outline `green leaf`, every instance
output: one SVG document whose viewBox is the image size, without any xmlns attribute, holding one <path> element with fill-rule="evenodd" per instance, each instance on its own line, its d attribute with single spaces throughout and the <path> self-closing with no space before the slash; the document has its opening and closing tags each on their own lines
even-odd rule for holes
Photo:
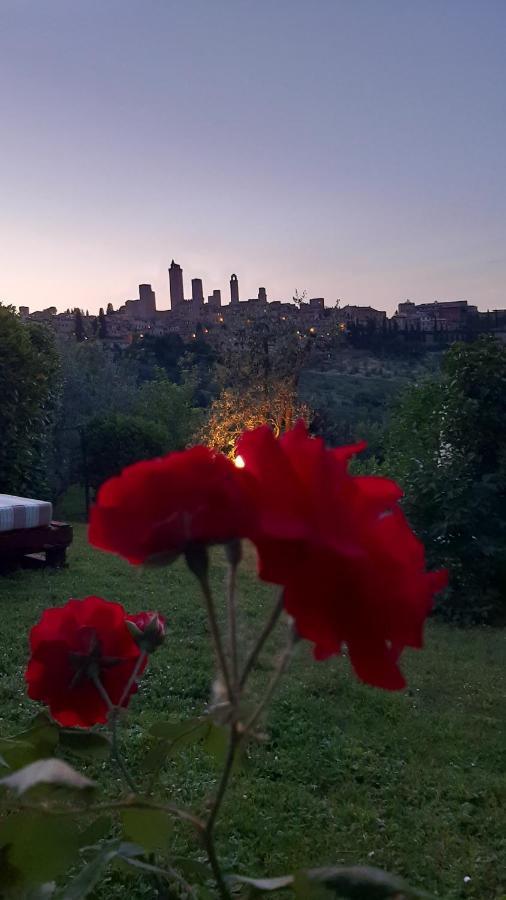
<svg viewBox="0 0 506 900">
<path fill-rule="evenodd" d="M 177 722 L 166 721 L 158 722 L 153 725 L 150 730 L 150 734 L 157 738 L 165 739 L 172 742 L 177 741 L 183 744 L 188 743 L 193 743 L 201 739 L 204 730 L 204 726 L 209 726 L 209 719 L 205 716 L 201 716 Z"/>
<path fill-rule="evenodd" d="M 295 873 L 293 885 L 294 893 L 296 900 L 328 900 L 335 894 L 322 883 L 310 879 L 305 871 L 300 871 Z"/>
<path fill-rule="evenodd" d="M 94 782 L 82 775 L 62 760 L 56 759 L 43 759 L 32 763 L 1 779 L 0 784 L 21 795 L 35 787 L 42 785 L 49 785 L 80 790 L 86 790 L 94 787 Z"/>
<path fill-rule="evenodd" d="M 159 722 L 152 726 L 150 734 L 157 739 L 156 743 L 149 749 L 143 760 L 142 765 L 143 771 L 151 771 L 161 767 L 164 761 L 184 748 L 192 745 L 202 740 L 207 734 L 210 728 L 210 719 L 204 716 L 186 720 L 182 722 Z"/>
<path fill-rule="evenodd" d="M 172 823 L 167 814 L 160 810 L 131 808 L 123 810 L 121 815 L 124 837 L 129 840 L 141 846 L 148 852 L 167 849 L 172 829 Z"/>
<path fill-rule="evenodd" d="M 0 740 L 0 755 L 10 769 L 14 770 L 29 764 L 37 758 L 36 752 L 33 746 L 28 741 L 11 738 L 5 738 Z"/>
<path fill-rule="evenodd" d="M 361 866 L 353 867 L 332 867 L 307 870 L 304 873 L 310 882 L 316 882 L 331 890 L 336 897 L 344 897 L 350 900 L 383 900 L 395 897 L 399 894 L 406 896 L 417 896 L 407 886 L 403 879 L 373 867 Z"/>
<path fill-rule="evenodd" d="M 172 858 L 172 864 L 174 868 L 182 872 L 190 881 L 200 883 L 206 882 L 213 877 L 212 872 L 207 864 L 191 858 L 179 857 Z"/>
<path fill-rule="evenodd" d="M 56 883 L 53 881 L 47 882 L 36 887 L 32 890 L 26 891 L 23 894 L 23 900 L 47 900 L 47 898 L 52 897 L 56 890 Z"/>
<path fill-rule="evenodd" d="M 140 767 L 143 772 L 153 772 L 159 770 L 169 754 L 169 746 L 166 741 L 157 741 L 144 755 L 140 763 Z"/>
<path fill-rule="evenodd" d="M 122 843 L 118 841 L 112 841 L 102 847 L 99 852 L 79 873 L 65 888 L 64 900 L 82 900 L 90 894 L 99 882 L 105 870 L 112 861 L 120 855 L 125 860 L 133 856 L 142 854 L 142 849 L 134 845 Z"/>
<path fill-rule="evenodd" d="M 112 816 L 104 815 L 95 819 L 80 832 L 80 843 L 81 847 L 92 846 L 109 836 L 113 826 L 113 821 Z"/>
<path fill-rule="evenodd" d="M 66 887 L 64 896 L 65 900 L 81 900 L 89 895 L 99 881 L 106 868 L 116 855 L 116 851 L 104 847 L 79 873 Z"/>
<path fill-rule="evenodd" d="M 62 876 L 78 857 L 79 849 L 79 838 L 77 826 L 70 816 L 52 816 L 42 813 L 35 813 L 31 811 L 23 811 L 9 815 L 0 826 L 0 844 L 7 847 L 7 860 L 10 865 L 20 872 L 24 881 L 30 883 L 47 882 Z"/>
<path fill-rule="evenodd" d="M 89 731 L 61 729 L 59 735 L 60 745 L 74 755 L 86 759 L 105 759 L 109 758 L 111 751 L 111 742 L 107 736 Z"/>
<path fill-rule="evenodd" d="M 56 746 L 58 742 L 58 728 L 55 723 L 51 721 L 45 713 L 40 713 L 33 719 L 29 728 L 14 737 L 18 739 L 25 740 L 32 744 L 41 755 L 49 756 Z"/>
<path fill-rule="evenodd" d="M 230 735 L 230 728 L 211 723 L 207 734 L 204 739 L 204 748 L 213 758 L 219 765 L 223 764 L 226 758 L 228 750 Z"/>
<path fill-rule="evenodd" d="M 248 885 L 256 889 L 257 891 L 266 892 L 276 891 L 293 885 L 294 879 L 292 875 L 283 876 L 271 878 L 259 878 L 257 879 L 234 874 L 227 877 L 227 881 L 234 883 L 240 883 Z"/>
<path fill-rule="evenodd" d="M 29 728 L 10 738 L 0 739 L 0 755 L 11 769 L 15 770 L 39 759 L 52 756 L 58 740 L 58 729 L 48 718 L 45 714 L 39 714 L 33 721 Z"/>
</svg>

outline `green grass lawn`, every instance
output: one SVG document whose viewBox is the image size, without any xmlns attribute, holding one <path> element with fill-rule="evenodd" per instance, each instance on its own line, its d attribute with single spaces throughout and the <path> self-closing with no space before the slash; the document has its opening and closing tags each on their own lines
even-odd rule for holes
<svg viewBox="0 0 506 900">
<path fill-rule="evenodd" d="M 410 689 L 400 694 L 383 693 L 356 683 L 345 660 L 314 663 L 308 647 L 301 645 L 265 721 L 266 741 L 251 747 L 245 768 L 235 775 L 217 830 L 218 850 L 230 869 L 252 875 L 279 875 L 304 866 L 367 863 L 396 872 L 440 897 L 496 900 L 506 897 L 506 634 L 485 630 L 460 631 L 432 623 L 428 630 L 426 651 L 405 656 Z M 23 672 L 27 657 L 27 632 L 45 607 L 90 594 L 121 601 L 129 611 L 157 608 L 167 616 L 170 637 L 153 659 L 139 694 L 134 700 L 124 739 L 131 766 L 138 771 L 146 749 L 141 730 L 157 719 L 200 714 L 208 699 L 212 671 L 204 614 L 194 582 L 180 563 L 169 569 L 139 570 L 87 546 L 84 526 L 78 524 L 67 570 L 26 571 L 0 576 L 0 731 L 10 734 L 35 711 L 24 693 Z M 163 796 L 203 813 L 219 771 L 199 746 L 186 749 L 163 769 Z M 246 646 L 269 614 L 271 590 L 257 584 L 250 563 L 241 576 L 241 637 Z M 120 874 L 112 872 L 96 897 L 152 897 L 152 887 L 138 878 L 125 891 Z M 191 833 L 175 829 L 172 840 L 173 852 L 203 858 Z M 265 653 L 253 691 L 258 694 L 270 670 L 280 640 Z M 94 766 L 93 774 L 119 791 L 118 779 L 105 763 Z M 217 591 L 223 580 L 225 567 L 216 553 L 213 577 Z"/>
</svg>

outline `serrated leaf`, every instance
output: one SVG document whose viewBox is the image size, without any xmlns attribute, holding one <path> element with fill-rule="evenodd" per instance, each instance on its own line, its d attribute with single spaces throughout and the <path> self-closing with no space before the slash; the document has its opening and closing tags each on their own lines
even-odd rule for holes
<svg viewBox="0 0 506 900">
<path fill-rule="evenodd" d="M 44 759 L 32 763 L 1 779 L 0 784 L 20 795 L 40 785 L 50 785 L 69 789 L 88 790 L 94 787 L 94 782 L 82 775 L 64 761 L 57 759 Z"/>
<path fill-rule="evenodd" d="M 121 815 L 124 837 L 134 843 L 139 845 L 149 852 L 159 850 L 166 850 L 168 845 L 172 828 L 172 823 L 167 814 L 160 810 L 131 808 L 123 810 Z"/>
<path fill-rule="evenodd" d="M 111 751 L 111 742 L 107 736 L 89 731 L 72 730 L 62 729 L 59 735 L 60 745 L 74 755 L 86 759 L 105 759 L 109 758 Z"/>
<path fill-rule="evenodd" d="M 61 877 L 76 860 L 79 852 L 79 837 L 77 827 L 69 816 L 51 816 L 46 814 L 23 811 L 9 815 L 0 825 L 0 843 L 7 847 L 7 862 L 21 874 L 23 881 L 27 883 L 48 882 Z"/>
</svg>

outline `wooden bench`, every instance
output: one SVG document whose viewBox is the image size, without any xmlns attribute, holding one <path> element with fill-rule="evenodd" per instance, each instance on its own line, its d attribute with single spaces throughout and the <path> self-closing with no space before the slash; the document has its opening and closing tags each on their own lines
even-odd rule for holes
<svg viewBox="0 0 506 900">
<path fill-rule="evenodd" d="M 0 565 L 20 564 L 26 562 L 30 562 L 48 565 L 54 567 L 61 567 L 65 565 L 66 559 L 66 551 L 73 539 L 73 530 L 71 525 L 62 522 L 52 521 L 49 525 L 34 528 L 13 530 L 0 532 Z"/>
</svg>

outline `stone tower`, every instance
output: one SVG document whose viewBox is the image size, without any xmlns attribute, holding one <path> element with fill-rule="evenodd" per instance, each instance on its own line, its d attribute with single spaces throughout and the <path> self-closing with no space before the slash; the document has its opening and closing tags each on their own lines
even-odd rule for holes
<svg viewBox="0 0 506 900">
<path fill-rule="evenodd" d="M 184 304 L 183 273 L 182 269 L 173 259 L 169 271 L 170 292 L 171 302 L 171 309 L 174 311 L 181 308 Z"/>
<path fill-rule="evenodd" d="M 140 311 L 143 316 L 148 319 L 155 318 L 156 314 L 156 301 L 155 294 L 150 284 L 139 284 L 139 301 Z"/>
<path fill-rule="evenodd" d="M 239 303 L 239 292 L 238 279 L 236 274 L 232 274 L 230 280 L 230 300 L 231 304 L 235 304 Z"/>
<path fill-rule="evenodd" d="M 191 283 L 192 285 L 192 300 L 194 304 L 199 305 L 203 305 L 204 301 L 203 286 L 202 279 L 198 278 L 193 278 Z"/>
</svg>

